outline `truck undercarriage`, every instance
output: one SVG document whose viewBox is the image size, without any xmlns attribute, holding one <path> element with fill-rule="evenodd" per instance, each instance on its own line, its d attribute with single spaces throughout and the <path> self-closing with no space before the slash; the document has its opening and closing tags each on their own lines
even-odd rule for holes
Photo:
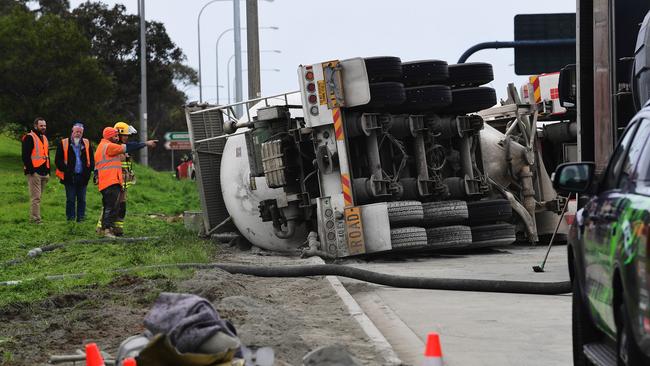
<svg viewBox="0 0 650 366">
<path fill-rule="evenodd" d="M 400 250 L 448 250 L 512 244 L 517 238 L 535 244 L 541 234 L 550 234 L 556 223 L 562 203 L 551 186 L 542 162 L 536 132 L 537 109 L 530 106 L 527 111 L 515 92 L 511 91 L 509 101 L 498 113 L 480 112 L 496 104 L 496 94 L 492 88 L 480 86 L 492 80 L 491 65 L 483 63 L 448 65 L 443 61 L 433 60 L 403 63 L 395 56 L 325 62 L 299 67 L 300 91 L 244 102 L 246 113 L 241 119 L 235 116 L 235 106 L 187 106 L 187 116 L 207 234 L 235 229 L 254 245 L 270 250 L 291 251 L 301 247 L 308 253 L 336 257 Z"/>
</svg>

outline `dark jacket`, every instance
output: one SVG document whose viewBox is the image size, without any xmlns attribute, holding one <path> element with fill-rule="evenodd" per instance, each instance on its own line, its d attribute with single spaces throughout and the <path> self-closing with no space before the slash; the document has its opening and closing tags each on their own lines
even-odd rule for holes
<svg viewBox="0 0 650 366">
<path fill-rule="evenodd" d="M 73 184 L 72 178 L 74 174 L 74 170 L 76 159 L 75 151 L 74 151 L 72 139 L 69 137 L 68 152 L 68 163 L 64 163 L 63 145 L 62 140 L 57 143 L 57 148 L 55 158 L 56 168 L 64 172 L 64 180 L 61 181 L 62 184 Z M 85 146 L 82 139 L 80 142 L 81 147 L 80 154 L 81 154 L 82 170 L 81 176 L 83 184 L 88 184 L 88 182 L 94 169 L 95 162 L 94 161 L 94 151 L 92 143 L 89 143 L 90 151 L 89 149 L 90 167 L 87 166 L 87 160 Z"/>
<path fill-rule="evenodd" d="M 22 139 L 22 159 L 24 167 L 24 175 L 30 175 L 34 173 L 38 173 L 40 175 L 45 176 L 50 174 L 50 169 L 47 168 L 46 164 L 44 164 L 39 167 L 35 169 L 32 163 L 31 157 L 32 151 L 34 147 L 34 141 L 31 137 L 27 136 Z M 42 141 L 42 134 L 38 130 L 34 129 L 33 130 L 39 137 Z"/>
</svg>

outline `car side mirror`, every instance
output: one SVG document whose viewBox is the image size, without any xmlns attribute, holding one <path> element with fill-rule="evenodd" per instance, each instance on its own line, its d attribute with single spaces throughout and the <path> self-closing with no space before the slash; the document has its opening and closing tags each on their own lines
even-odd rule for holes
<svg viewBox="0 0 650 366">
<path fill-rule="evenodd" d="M 565 108 L 572 109 L 576 108 L 577 104 L 577 93 L 576 70 L 576 64 L 570 64 L 561 69 L 558 84 L 558 90 L 560 105 Z"/>
<path fill-rule="evenodd" d="M 594 181 L 595 163 L 591 162 L 582 162 L 578 163 L 566 163 L 558 166 L 555 171 L 552 178 L 554 187 L 557 191 L 572 193 L 588 193 Z"/>
</svg>

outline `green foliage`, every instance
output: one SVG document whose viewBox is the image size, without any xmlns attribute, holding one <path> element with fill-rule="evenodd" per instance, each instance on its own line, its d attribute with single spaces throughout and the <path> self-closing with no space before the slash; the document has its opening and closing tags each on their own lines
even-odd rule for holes
<svg viewBox="0 0 650 366">
<path fill-rule="evenodd" d="M 197 210 L 199 206 L 195 183 L 190 181 L 177 181 L 168 173 L 159 173 L 141 166 L 134 167 L 138 180 L 129 192 L 125 230 L 127 236 L 155 236 L 159 238 L 145 242 L 126 244 L 74 244 L 13 266 L 2 266 L 6 261 L 16 258 L 24 258 L 30 249 L 48 244 L 85 239 L 96 238 L 95 227 L 101 208 L 101 195 L 91 183 L 88 187 L 87 200 L 87 220 L 81 223 L 67 222 L 65 215 L 65 188 L 52 176 L 42 198 L 41 209 L 44 223 L 38 226 L 28 223 L 29 196 L 20 158 L 20 141 L 0 135 L 0 184 L 3 188 L 3 198 L 0 202 L 0 281 L 15 280 L 28 280 L 17 286 L 0 288 L 0 307 L 13 302 L 33 301 L 64 292 L 76 287 L 107 283 L 116 276 L 112 269 L 154 264 L 182 262 L 206 262 L 214 255 L 214 248 L 210 243 L 197 239 L 196 234 L 186 231 L 179 215 L 186 210 Z M 52 281 L 45 280 L 45 275 L 72 274 L 81 272 L 89 273 L 86 277 Z M 144 276 L 158 276 L 159 271 L 146 271 L 139 273 Z M 182 273 L 165 271 L 166 276 L 176 276 Z"/>
<path fill-rule="evenodd" d="M 101 66 L 97 59 L 91 56 L 88 42 L 73 21 L 49 14 L 38 17 L 34 14 L 16 8 L 8 15 L 0 17 L 0 69 L 0 122 L 19 121 L 29 125 L 35 116 L 44 116 L 49 122 L 50 134 L 68 133 L 71 121 L 78 119 L 87 120 L 99 120 L 105 113 L 106 101 L 111 94 L 114 86 L 110 78 L 102 72 Z"/>
<path fill-rule="evenodd" d="M 85 2 L 73 10 L 72 14 L 87 38 L 91 40 L 92 52 L 101 61 L 105 71 L 115 80 L 118 86 L 110 104 L 110 109 L 116 120 L 136 121 L 138 114 L 138 101 L 140 90 L 139 75 L 139 18 L 135 15 L 127 14 L 125 6 L 118 4 L 110 8 L 105 4 L 94 2 Z M 184 64 L 185 56 L 169 37 L 163 24 L 155 21 L 146 21 L 147 52 L 147 89 L 149 124 L 149 136 L 160 138 L 167 130 L 186 130 L 184 115 L 178 112 L 186 101 L 186 95 L 176 87 L 177 83 L 183 85 L 196 84 L 198 80 L 196 72 Z M 151 158 L 155 158 L 157 151 L 153 151 Z"/>
<path fill-rule="evenodd" d="M 84 2 L 71 11 L 69 0 L 38 0 L 38 8 L 29 0 L 0 0 L 0 75 L 0 127 L 9 122 L 17 122 L 29 128 L 35 116 L 43 116 L 48 122 L 48 134 L 50 138 L 67 135 L 73 120 L 82 120 L 86 126 L 85 136 L 99 137 L 103 128 L 120 120 L 135 124 L 139 115 L 140 81 L 139 20 L 137 15 L 127 14 L 125 6 L 119 4 L 110 8 L 102 2 Z M 186 129 L 182 107 L 186 102 L 186 95 L 176 85 L 186 86 L 198 83 L 197 72 L 185 64 L 185 56 L 169 37 L 163 23 L 148 20 L 146 24 L 147 49 L 148 101 L 149 130 L 145 133 L 151 138 L 161 138 L 166 131 Z M 159 149 L 151 152 L 148 160 L 156 166 L 168 166 L 169 152 Z M 31 12 L 26 3 L 34 8 Z"/>
</svg>

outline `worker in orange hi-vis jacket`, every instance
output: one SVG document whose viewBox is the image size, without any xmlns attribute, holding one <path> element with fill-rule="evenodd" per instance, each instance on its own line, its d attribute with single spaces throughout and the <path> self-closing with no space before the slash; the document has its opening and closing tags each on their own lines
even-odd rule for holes
<svg viewBox="0 0 650 366">
<path fill-rule="evenodd" d="M 119 198 L 123 188 L 124 179 L 122 171 L 122 161 L 129 150 L 126 144 L 119 144 L 118 130 L 112 127 L 106 127 L 103 131 L 103 138 L 97 148 L 94 155 L 95 161 L 95 167 L 98 177 L 98 188 L 102 195 L 103 212 L 101 232 L 104 236 L 111 237 L 115 237 L 114 230 L 113 231 L 119 207 Z M 143 143 L 144 146 L 155 147 L 157 140 L 150 140 Z M 134 150 L 139 149 L 134 146 Z"/>
</svg>

